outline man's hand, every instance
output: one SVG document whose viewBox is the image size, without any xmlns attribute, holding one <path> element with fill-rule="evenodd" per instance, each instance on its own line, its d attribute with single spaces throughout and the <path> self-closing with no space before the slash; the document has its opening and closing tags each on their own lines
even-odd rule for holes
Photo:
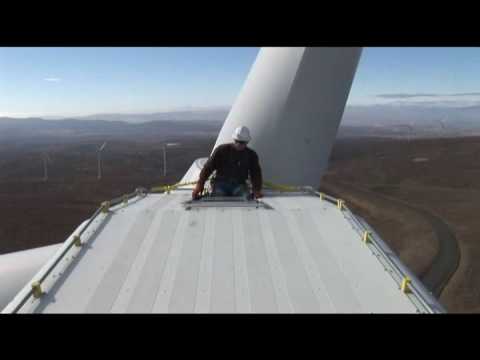
<svg viewBox="0 0 480 360">
<path fill-rule="evenodd" d="M 199 198 L 201 193 L 203 192 L 204 188 L 203 184 L 201 184 L 197 182 L 197 183 L 194 188 L 192 192 L 192 199 L 194 199 L 194 200 Z"/>
<path fill-rule="evenodd" d="M 263 196 L 262 192 L 260 191 L 255 191 L 254 193 L 254 197 L 255 199 L 262 198 Z"/>
</svg>

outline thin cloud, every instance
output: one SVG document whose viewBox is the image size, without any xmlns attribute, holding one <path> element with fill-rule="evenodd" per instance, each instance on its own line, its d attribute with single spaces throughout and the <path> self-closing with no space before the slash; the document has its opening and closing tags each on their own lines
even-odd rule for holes
<svg viewBox="0 0 480 360">
<path fill-rule="evenodd" d="M 412 94 L 402 93 L 396 93 L 392 94 L 379 94 L 376 96 L 380 98 L 395 99 L 415 98 L 418 97 L 435 97 L 442 96 L 439 94 L 433 94 L 429 93 L 425 94 L 416 93 Z"/>
<path fill-rule="evenodd" d="M 470 93 L 459 93 L 448 95 L 451 96 L 461 96 L 459 97 L 464 96 L 480 96 L 480 92 L 472 92 Z"/>
<path fill-rule="evenodd" d="M 480 101 L 473 101 L 451 100 L 444 100 L 441 99 L 437 100 L 429 100 L 419 101 L 411 100 L 413 101 L 403 100 L 399 100 L 391 102 L 390 105 L 395 106 L 395 105 L 402 106 L 429 107 L 463 107 L 476 106 L 480 105 Z"/>
<path fill-rule="evenodd" d="M 457 93 L 449 94 L 427 93 L 401 93 L 383 94 L 379 94 L 375 96 L 379 98 L 390 99 L 405 99 L 409 98 L 428 97 L 453 97 L 476 96 L 480 96 L 480 92 L 472 92 L 468 93 Z"/>
<path fill-rule="evenodd" d="M 44 78 L 44 81 L 53 82 L 60 82 L 61 80 L 60 78 L 50 77 L 48 78 Z"/>
</svg>

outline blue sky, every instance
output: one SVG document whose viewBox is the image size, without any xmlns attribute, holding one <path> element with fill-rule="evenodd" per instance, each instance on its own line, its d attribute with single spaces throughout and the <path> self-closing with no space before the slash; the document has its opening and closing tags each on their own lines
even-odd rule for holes
<svg viewBox="0 0 480 360">
<path fill-rule="evenodd" d="M 435 103 L 439 105 L 451 104 L 460 106 L 480 103 L 480 48 L 446 48 L 419 47 L 415 48 L 365 48 L 362 54 L 349 98 L 349 104 L 379 104 L 395 102 L 425 104 Z M 402 94 L 396 98 L 392 97 L 388 99 L 377 97 L 382 94 Z M 426 94 L 432 96 L 416 96 Z"/>
<path fill-rule="evenodd" d="M 72 48 L 41 48 L 0 48 L 0 116 L 66 116 L 105 113 L 144 113 L 190 108 L 228 107 L 232 105 L 260 48 Z M 348 104 L 353 105 L 392 104 L 412 104 L 465 105 L 480 104 L 480 48 L 365 48 L 354 81 Z"/>
</svg>

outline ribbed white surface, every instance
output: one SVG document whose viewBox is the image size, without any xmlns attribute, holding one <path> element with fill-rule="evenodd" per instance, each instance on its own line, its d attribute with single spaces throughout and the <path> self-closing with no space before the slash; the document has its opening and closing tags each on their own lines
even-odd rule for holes
<svg viewBox="0 0 480 360">
<path fill-rule="evenodd" d="M 344 215 L 336 206 L 308 194 L 288 195 L 270 193 L 262 200 L 274 209 L 238 207 L 184 209 L 182 202 L 190 199 L 190 192 L 178 191 L 171 194 L 151 195 L 133 205 L 114 211 L 106 225 L 62 276 L 51 290 L 39 300 L 34 312 L 137 312 L 158 312 L 191 313 L 198 312 L 239 313 L 302 312 L 310 313 L 391 312 L 417 312 L 415 307 L 361 240 Z"/>
</svg>

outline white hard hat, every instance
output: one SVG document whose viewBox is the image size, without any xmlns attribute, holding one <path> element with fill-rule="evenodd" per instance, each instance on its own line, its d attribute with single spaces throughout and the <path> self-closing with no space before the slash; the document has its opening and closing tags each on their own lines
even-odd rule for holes
<svg viewBox="0 0 480 360">
<path fill-rule="evenodd" d="M 249 142 L 251 139 L 250 133 L 248 128 L 245 126 L 241 126 L 236 128 L 232 136 L 233 139 L 239 141 L 245 142 Z"/>
</svg>

